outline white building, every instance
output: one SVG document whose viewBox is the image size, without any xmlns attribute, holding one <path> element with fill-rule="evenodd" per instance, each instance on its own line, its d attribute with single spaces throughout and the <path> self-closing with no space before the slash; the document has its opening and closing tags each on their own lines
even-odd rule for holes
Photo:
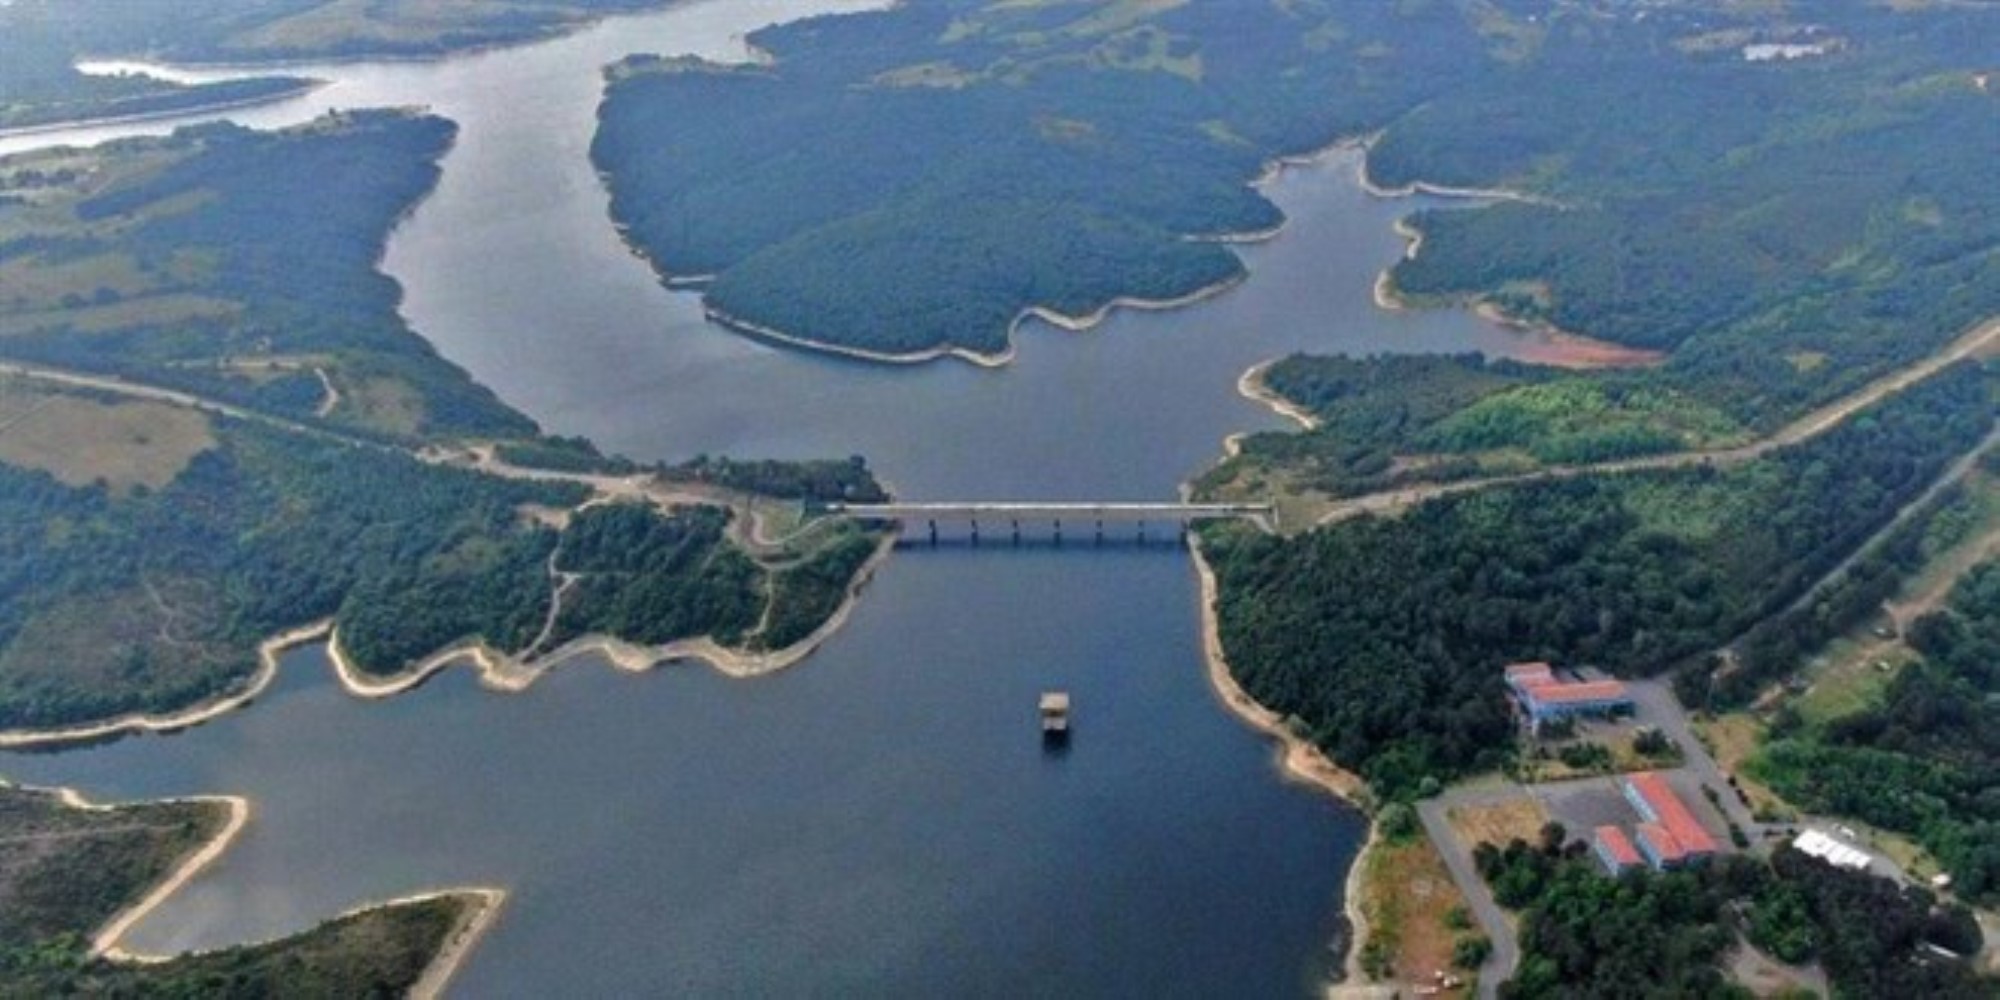
<svg viewBox="0 0 2000 1000">
<path fill-rule="evenodd" d="M 1846 844 L 1821 831 L 1809 829 L 1797 836 L 1793 842 L 1795 848 L 1807 854 L 1821 859 L 1837 867 L 1859 871 L 1869 868 L 1873 859 L 1869 854 Z"/>
</svg>

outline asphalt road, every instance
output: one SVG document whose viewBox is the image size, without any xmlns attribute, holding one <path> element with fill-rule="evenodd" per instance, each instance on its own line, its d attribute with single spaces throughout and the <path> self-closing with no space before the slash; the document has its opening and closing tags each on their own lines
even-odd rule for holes
<svg viewBox="0 0 2000 1000">
<path fill-rule="evenodd" d="M 1478 970 L 1479 995 L 1484 998 L 1497 998 L 1499 984 L 1512 976 L 1519 960 L 1519 945 L 1512 926 L 1476 869 L 1468 846 L 1462 844 L 1449 826 L 1447 811 L 1457 806 L 1490 804 L 1526 794 L 1520 786 L 1509 785 L 1497 788 L 1453 788 L 1436 797 L 1417 803 L 1417 812 L 1424 829 L 1437 849 L 1473 916 L 1493 946 L 1487 961 Z"/>
</svg>

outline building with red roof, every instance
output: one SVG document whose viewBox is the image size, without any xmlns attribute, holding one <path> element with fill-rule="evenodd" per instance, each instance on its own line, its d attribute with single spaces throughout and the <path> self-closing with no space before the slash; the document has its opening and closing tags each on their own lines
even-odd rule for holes
<svg viewBox="0 0 2000 1000">
<path fill-rule="evenodd" d="M 1539 661 L 1510 664 L 1503 671 L 1509 684 L 1517 687 L 1524 684 L 1551 683 L 1555 681 L 1551 664 Z"/>
<path fill-rule="evenodd" d="M 1609 873 L 1615 876 L 1637 868 L 1646 863 L 1629 838 L 1616 826 L 1606 825 L 1597 827 L 1593 834 L 1592 847 Z"/>
<path fill-rule="evenodd" d="M 1645 857 L 1647 862 L 1656 869 L 1663 870 L 1679 867 L 1689 861 L 1690 857 L 1685 848 L 1663 825 L 1648 822 L 1639 824 L 1635 828 L 1639 850 Z"/>
<path fill-rule="evenodd" d="M 1531 725 L 1538 729 L 1542 723 L 1565 717 L 1583 715 L 1610 715 L 1633 710 L 1634 703 L 1625 685 L 1617 680 L 1575 681 L 1557 677 L 1551 665 L 1543 662 L 1509 664 L 1504 670 L 1505 680 Z"/>
<path fill-rule="evenodd" d="M 1641 849 L 1657 867 L 1668 867 L 1709 857 L 1718 852 L 1720 846 L 1671 786 L 1664 775 L 1658 772 L 1643 772 L 1627 776 L 1621 783 L 1624 795 L 1646 822 L 1638 828 Z M 1656 828 L 1657 833 L 1651 840 L 1659 852 L 1647 851 L 1648 827 Z"/>
</svg>

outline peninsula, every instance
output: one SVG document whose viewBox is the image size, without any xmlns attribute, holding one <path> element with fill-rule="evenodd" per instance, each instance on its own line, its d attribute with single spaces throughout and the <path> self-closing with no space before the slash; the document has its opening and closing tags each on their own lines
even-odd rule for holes
<svg viewBox="0 0 2000 1000">
<path fill-rule="evenodd" d="M 223 853 L 249 817 L 250 806 L 239 799 L 194 799 L 109 806 L 91 804 L 72 791 L 21 788 L 0 782 L 0 897 L 8 901 L 0 921 L 0 993 L 13 996 L 78 994 L 256 996 L 280 992 L 296 996 L 353 996 L 379 993 L 433 998 L 440 993 L 462 951 L 474 941 L 502 900 L 495 890 L 469 889 L 430 894 L 357 910 L 302 933 L 267 942 L 178 957 L 132 956 L 118 948 L 120 934 L 157 901 Z"/>
<path fill-rule="evenodd" d="M 324 623 L 357 692 L 399 687 L 458 657 L 510 665 L 511 688 L 526 665 L 621 641 L 621 662 L 698 656 L 738 672 L 794 660 L 823 636 L 880 552 L 886 536 L 846 523 L 801 530 L 808 502 L 883 499 L 863 463 L 726 462 L 646 466 L 599 456 L 587 442 L 548 438 L 411 333 L 396 312 L 397 287 L 373 267 L 389 228 L 433 183 L 452 125 L 403 112 L 364 112 L 264 134 L 222 124 L 88 150 L 54 150 L 0 161 L 0 185 L 21 193 L 0 209 L 0 262 L 22 291 L 0 306 L 7 373 L 0 382 L 0 495 L 7 497 L 11 572 L 0 573 L 0 729 L 15 743 L 155 725 L 247 699 L 270 677 L 257 650 L 269 637 Z M 317 212 L 332 183 L 345 212 Z M 790 540 L 773 540 L 758 527 L 778 521 Z"/>
</svg>

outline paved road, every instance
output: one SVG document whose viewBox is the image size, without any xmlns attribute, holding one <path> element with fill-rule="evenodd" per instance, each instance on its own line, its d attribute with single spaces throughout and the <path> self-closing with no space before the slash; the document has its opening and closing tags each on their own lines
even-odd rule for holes
<svg viewBox="0 0 2000 1000">
<path fill-rule="evenodd" d="M 1762 839 L 1764 825 L 1754 819 L 1749 808 L 1735 795 L 1728 782 L 1728 777 L 1692 730 L 1686 713 L 1667 683 L 1659 680 L 1627 681 L 1628 688 L 1639 708 L 1639 719 L 1644 724 L 1654 725 L 1683 749 L 1684 762 L 1681 768 L 1693 774 L 1699 782 L 1714 789 L 1718 794 L 1725 817 L 1742 829 L 1755 844 Z"/>
<path fill-rule="evenodd" d="M 1479 970 L 1479 996 L 1486 998 L 1497 997 L 1499 984 L 1512 976 L 1520 959 L 1518 943 L 1512 926 L 1476 869 L 1469 849 L 1461 843 L 1448 824 L 1447 811 L 1456 806 L 1490 804 L 1526 794 L 1518 785 L 1494 788 L 1454 788 L 1437 797 L 1419 802 L 1417 812 L 1424 829 L 1439 852 L 1449 872 L 1465 898 L 1469 909 L 1493 946 L 1491 954 Z"/>
</svg>

